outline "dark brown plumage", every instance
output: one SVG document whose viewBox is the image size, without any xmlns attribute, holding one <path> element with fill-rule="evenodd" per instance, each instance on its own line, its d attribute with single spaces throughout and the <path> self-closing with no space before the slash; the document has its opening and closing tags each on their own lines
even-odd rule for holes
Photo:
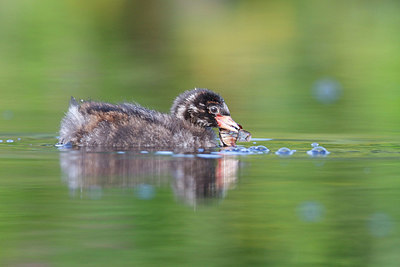
<svg viewBox="0 0 400 267">
<path fill-rule="evenodd" d="M 60 143 L 78 146 L 136 147 L 217 147 L 217 141 L 212 126 L 233 131 L 238 131 L 239 127 L 230 117 L 230 112 L 222 97 L 208 89 L 195 89 L 183 93 L 175 99 L 169 114 L 162 113 L 147 109 L 137 104 L 125 103 L 116 105 L 107 103 L 85 101 L 79 104 L 72 97 L 69 108 L 61 123 L 60 134 Z"/>
</svg>

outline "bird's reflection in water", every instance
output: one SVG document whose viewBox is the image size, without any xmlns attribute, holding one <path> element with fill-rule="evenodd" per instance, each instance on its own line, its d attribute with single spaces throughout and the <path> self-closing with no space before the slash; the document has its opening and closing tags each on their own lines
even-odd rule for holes
<svg viewBox="0 0 400 267">
<path fill-rule="evenodd" d="M 60 153 L 60 164 L 64 179 L 72 193 L 88 191 L 95 189 L 99 191 L 106 187 L 131 188 L 148 191 L 153 194 L 152 190 L 147 190 L 153 186 L 165 186 L 170 184 L 177 199 L 191 205 L 205 202 L 211 199 L 219 199 L 225 197 L 227 190 L 235 186 L 237 180 L 239 165 L 239 160 L 231 156 L 216 158 L 207 158 L 197 157 L 193 154 L 177 154 L 166 156 L 151 152 L 147 154 L 142 154 L 138 151 L 117 152 L 113 151 L 97 151 L 86 149 L 66 150 Z M 97 198 L 101 198 L 101 194 L 96 194 Z M 146 198 L 146 193 L 144 193 L 143 197 Z"/>
</svg>

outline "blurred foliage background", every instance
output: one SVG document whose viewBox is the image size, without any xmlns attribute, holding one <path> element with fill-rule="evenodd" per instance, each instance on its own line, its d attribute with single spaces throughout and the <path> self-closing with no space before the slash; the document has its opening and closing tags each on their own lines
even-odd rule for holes
<svg viewBox="0 0 400 267">
<path fill-rule="evenodd" d="M 304 134 L 394 135 L 400 132 L 400 33 L 400 1 L 381 1 L 245 1 L 211 0 L 193 1 L 173 0 L 169 1 L 95 0 L 84 1 L 70 0 L 53 1 L 49 0 L 2 0 L 0 4 L 0 133 L 57 133 L 60 120 L 67 109 L 70 96 L 113 102 L 136 101 L 148 107 L 167 112 L 175 96 L 185 90 L 197 87 L 210 88 L 220 93 L 229 105 L 233 117 L 256 137 L 275 137 L 294 133 Z"/>
</svg>

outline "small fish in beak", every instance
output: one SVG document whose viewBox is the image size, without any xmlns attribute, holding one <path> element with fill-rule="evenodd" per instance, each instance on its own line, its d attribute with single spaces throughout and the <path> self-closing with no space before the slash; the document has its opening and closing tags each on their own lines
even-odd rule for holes
<svg viewBox="0 0 400 267">
<path fill-rule="evenodd" d="M 232 147 L 236 146 L 236 142 L 238 135 L 237 133 L 232 132 L 222 129 L 220 129 L 219 134 L 221 145 L 225 147 Z"/>
<path fill-rule="evenodd" d="M 240 125 L 233 121 L 233 119 L 229 116 L 225 116 L 217 115 L 216 118 L 217 121 L 219 126 L 219 133 L 221 144 L 224 146 L 236 146 L 236 142 L 246 142 L 250 141 L 251 137 L 251 136 L 250 132 L 243 130 L 241 125 Z"/>
<path fill-rule="evenodd" d="M 238 135 L 237 142 L 249 142 L 251 139 L 251 133 L 242 129 L 243 130 L 240 130 Z"/>
<path fill-rule="evenodd" d="M 220 128 L 219 135 L 222 147 L 223 146 L 236 146 L 236 142 L 247 142 L 251 140 L 251 133 L 245 130 L 241 129 L 237 132 L 228 131 Z"/>
<path fill-rule="evenodd" d="M 222 129 L 230 131 L 235 132 L 237 133 L 241 128 L 230 116 L 217 114 L 215 118 L 218 124 L 218 126 L 221 130 Z"/>
</svg>

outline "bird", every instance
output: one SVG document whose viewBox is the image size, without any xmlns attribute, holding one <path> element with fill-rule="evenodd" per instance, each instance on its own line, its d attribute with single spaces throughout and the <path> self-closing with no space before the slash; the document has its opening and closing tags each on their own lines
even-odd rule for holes
<svg viewBox="0 0 400 267">
<path fill-rule="evenodd" d="M 142 147 L 210 148 L 218 146 L 218 140 L 213 128 L 217 128 L 234 133 L 238 133 L 242 127 L 230 117 L 230 112 L 223 98 L 218 94 L 208 89 L 196 88 L 182 93 L 174 100 L 169 113 L 163 113 L 146 108 L 136 103 L 125 103 L 115 104 L 92 101 L 78 101 L 72 96 L 68 110 L 62 120 L 59 135 L 59 145 L 86 147 L 115 147 L 119 148 Z M 222 141 L 221 146 L 226 146 Z"/>
</svg>

